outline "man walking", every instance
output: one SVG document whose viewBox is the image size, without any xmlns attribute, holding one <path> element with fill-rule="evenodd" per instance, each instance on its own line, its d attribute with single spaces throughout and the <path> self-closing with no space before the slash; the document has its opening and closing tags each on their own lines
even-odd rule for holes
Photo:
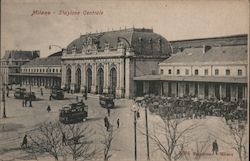
<svg viewBox="0 0 250 161">
<path fill-rule="evenodd" d="M 28 143 L 27 139 L 27 135 L 25 133 L 25 135 L 22 142 L 21 147 L 22 149 L 23 147 L 26 148 L 27 147 L 27 143 Z"/>
<path fill-rule="evenodd" d="M 47 110 L 48 114 L 51 110 L 51 109 L 50 105 L 48 105 Z"/>
<path fill-rule="evenodd" d="M 110 109 L 111 108 L 107 107 L 108 117 L 110 117 Z"/>
<path fill-rule="evenodd" d="M 216 140 L 215 140 L 212 145 L 212 150 L 214 155 L 214 151 L 215 152 L 217 156 L 218 150 L 218 145 Z"/>
<path fill-rule="evenodd" d="M 40 92 L 41 90 L 41 96 L 43 96 L 43 89 L 41 87 Z"/>
<path fill-rule="evenodd" d="M 119 128 L 119 123 L 120 125 L 119 117 L 117 120 L 117 128 Z"/>
</svg>

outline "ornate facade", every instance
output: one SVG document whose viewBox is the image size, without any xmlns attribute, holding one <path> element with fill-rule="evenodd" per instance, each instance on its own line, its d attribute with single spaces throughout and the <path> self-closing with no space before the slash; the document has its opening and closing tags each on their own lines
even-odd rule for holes
<svg viewBox="0 0 250 161">
<path fill-rule="evenodd" d="M 171 50 L 170 46 L 167 40 L 158 34 L 154 33 L 152 29 L 138 29 L 132 28 L 122 30 L 82 35 L 78 38 L 70 43 L 63 51 L 62 62 L 62 88 L 67 88 L 75 92 L 81 92 L 86 90 L 91 93 L 98 93 L 98 94 L 110 92 L 121 98 L 125 97 L 128 98 L 133 96 L 135 87 L 133 77 L 157 72 L 158 63 L 170 56 Z"/>
</svg>

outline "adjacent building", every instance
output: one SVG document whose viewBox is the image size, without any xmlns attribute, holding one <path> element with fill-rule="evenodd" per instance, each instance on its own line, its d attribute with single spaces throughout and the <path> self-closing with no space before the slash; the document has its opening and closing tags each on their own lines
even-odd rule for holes
<svg viewBox="0 0 250 161">
<path fill-rule="evenodd" d="M 22 86 L 23 85 L 43 86 L 45 87 L 53 87 L 55 86 L 60 87 L 61 85 L 61 58 L 62 52 L 58 52 L 44 58 L 37 58 L 21 66 L 21 72 L 17 74 L 20 78 Z"/>
<path fill-rule="evenodd" d="M 145 93 L 154 93 L 162 95 L 179 97 L 190 96 L 202 99 L 222 99 L 230 101 L 245 100 L 247 99 L 247 76 L 248 71 L 247 58 L 247 35 L 234 36 L 218 38 L 214 38 L 215 43 L 212 42 L 210 37 L 206 43 L 205 39 L 196 41 L 197 40 L 186 40 L 182 42 L 178 41 L 180 49 L 169 58 L 159 64 L 159 75 L 146 75 L 134 78 L 137 84 L 137 95 L 141 95 Z"/>
<path fill-rule="evenodd" d="M 2 79 L 1 81 L 6 84 L 19 84 L 21 80 L 18 74 L 21 70 L 21 66 L 36 58 L 40 57 L 40 51 L 37 50 L 33 51 L 12 50 L 11 50 L 7 50 L 5 53 L 5 54 L 1 60 L 1 73 Z"/>
<path fill-rule="evenodd" d="M 125 98 L 133 97 L 136 89 L 133 78 L 138 76 L 158 73 L 158 63 L 169 57 L 172 51 L 170 44 L 165 38 L 158 34 L 154 33 L 152 29 L 138 28 L 130 28 L 121 30 L 81 35 L 80 37 L 74 40 L 63 50 L 62 61 L 62 80 L 61 87 L 70 89 L 75 92 L 85 91 L 85 88 L 88 92 L 100 94 L 104 92 L 109 92 L 113 93 L 118 97 L 127 97 Z"/>
</svg>

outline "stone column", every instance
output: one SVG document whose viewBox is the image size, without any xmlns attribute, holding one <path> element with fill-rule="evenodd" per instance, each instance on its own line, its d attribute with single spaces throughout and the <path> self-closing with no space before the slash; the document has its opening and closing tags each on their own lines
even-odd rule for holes
<svg viewBox="0 0 250 161">
<path fill-rule="evenodd" d="M 120 70 L 120 63 L 118 63 L 117 66 L 117 81 L 116 94 L 117 97 L 121 97 L 121 93 L 120 82 L 120 73 L 121 75 Z"/>
<path fill-rule="evenodd" d="M 62 63 L 61 66 L 61 88 L 65 88 L 66 82 L 66 65 Z M 44 83 L 43 82 L 43 84 L 44 84 Z"/>
<path fill-rule="evenodd" d="M 86 81 L 86 64 L 85 63 L 81 65 L 81 91 L 84 92 L 85 91 Z"/>
<path fill-rule="evenodd" d="M 71 85 L 70 89 L 74 92 L 75 90 L 75 86 L 76 82 L 74 81 L 76 81 L 75 76 L 76 78 L 76 70 L 75 72 L 76 65 L 74 64 L 72 64 L 71 73 Z"/>
<path fill-rule="evenodd" d="M 125 73 L 124 68 L 124 63 L 123 60 L 120 64 L 120 87 L 121 93 L 120 91 L 121 95 L 120 94 L 121 98 L 124 98 L 125 94 L 124 79 L 124 71 Z"/>
<path fill-rule="evenodd" d="M 96 93 L 96 63 L 93 63 L 92 68 L 92 80 L 91 93 Z"/>
<path fill-rule="evenodd" d="M 108 69 L 109 71 L 108 66 L 108 64 L 106 63 L 104 63 L 104 87 L 103 91 L 104 93 L 108 93 L 108 88 L 109 84 L 108 80 L 109 74 Z"/>
<path fill-rule="evenodd" d="M 130 59 L 128 58 L 126 58 L 125 63 L 126 63 L 125 66 L 125 88 L 126 86 L 125 93 L 125 98 L 129 98 L 131 94 L 133 91 L 133 89 L 130 89 Z"/>
</svg>

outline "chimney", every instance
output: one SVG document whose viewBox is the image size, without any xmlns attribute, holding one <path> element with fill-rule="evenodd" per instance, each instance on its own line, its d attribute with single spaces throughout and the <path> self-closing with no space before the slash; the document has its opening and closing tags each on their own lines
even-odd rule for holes
<svg viewBox="0 0 250 161">
<path fill-rule="evenodd" d="M 204 54 L 209 50 L 211 49 L 211 46 L 203 45 L 203 54 Z"/>
</svg>

